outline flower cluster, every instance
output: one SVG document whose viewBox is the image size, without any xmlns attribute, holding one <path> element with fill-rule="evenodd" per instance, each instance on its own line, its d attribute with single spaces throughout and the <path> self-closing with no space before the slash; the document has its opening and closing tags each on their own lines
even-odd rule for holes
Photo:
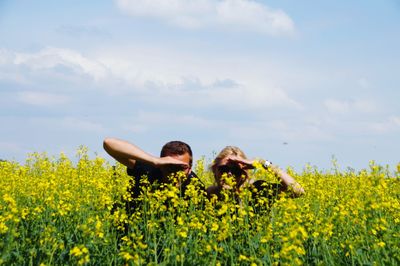
<svg viewBox="0 0 400 266">
<path fill-rule="evenodd" d="M 13 162 L 0 162 L 0 264 L 63 265 L 67 264 L 92 265 L 126 264 L 131 265 L 153 264 L 218 265 L 298 265 L 307 264 L 340 265 L 355 264 L 398 265 L 400 261 L 400 163 L 395 172 L 371 162 L 368 168 L 360 171 L 340 171 L 336 168 L 326 172 L 308 166 L 299 174 L 288 168 L 289 173 L 305 188 L 306 194 L 299 198 L 293 198 L 290 193 L 277 193 L 268 185 L 263 192 L 250 187 L 239 191 L 227 188 L 221 193 L 221 197 L 208 197 L 198 182 L 210 185 L 213 181 L 204 159 L 198 161 L 195 167 L 200 180 L 193 180 L 184 191 L 180 186 L 185 177 L 178 174 L 168 183 L 150 185 L 144 177 L 141 183 L 143 187 L 140 198 L 134 198 L 127 192 L 132 184 L 125 168 L 120 165 L 112 166 L 100 157 L 90 159 L 85 148 L 78 150 L 78 159 L 75 163 L 62 154 L 57 158 L 50 158 L 44 154 L 32 154 L 23 165 Z M 257 166 L 251 177 L 273 184 L 279 182 L 271 172 Z M 225 183 L 235 182 L 226 177 Z"/>
</svg>

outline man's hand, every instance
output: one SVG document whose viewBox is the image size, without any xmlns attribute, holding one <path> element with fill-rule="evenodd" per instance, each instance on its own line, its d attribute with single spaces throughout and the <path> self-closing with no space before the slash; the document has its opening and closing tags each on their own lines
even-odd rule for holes
<svg viewBox="0 0 400 266">
<path fill-rule="evenodd" d="M 190 168 L 190 165 L 184 162 L 170 156 L 166 156 L 166 157 L 157 158 L 154 163 L 155 167 L 162 169 L 171 168 L 175 168 L 179 170 L 184 170 Z"/>
</svg>

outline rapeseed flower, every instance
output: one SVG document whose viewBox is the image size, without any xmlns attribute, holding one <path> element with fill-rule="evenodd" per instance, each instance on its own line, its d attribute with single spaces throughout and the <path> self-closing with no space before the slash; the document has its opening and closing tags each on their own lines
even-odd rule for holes
<svg viewBox="0 0 400 266">
<path fill-rule="evenodd" d="M 239 263 L 259 265 L 266 261 L 272 265 L 328 264 L 343 265 L 361 261 L 365 264 L 400 264 L 398 241 L 400 237 L 399 166 L 394 174 L 372 162 L 367 170 L 345 172 L 334 169 L 329 172 L 322 172 L 307 165 L 300 174 L 291 169 L 287 170 L 308 192 L 303 197 L 292 199 L 289 193 L 277 195 L 272 201 L 267 197 L 253 198 L 250 190 L 234 191 L 234 180 L 228 178 L 224 179 L 226 187 L 220 198 L 214 197 L 210 199 L 194 185 L 189 185 L 183 196 L 179 185 L 185 177 L 176 175 L 170 183 L 153 188 L 145 178 L 141 182 L 144 188 L 139 198 L 134 199 L 128 191 L 132 183 L 126 173 L 126 168 L 118 164 L 114 168 L 101 158 L 90 159 L 85 148 L 81 147 L 78 152 L 78 160 L 74 162 L 63 155 L 57 158 L 51 158 L 44 154 L 32 154 L 24 165 L 13 162 L 0 162 L 0 256 L 3 264 L 27 264 L 31 261 L 48 265 L 77 264 L 173 264 L 178 258 L 181 264 L 232 264 Z M 204 184 L 212 184 L 212 174 L 206 169 L 204 159 L 193 167 Z M 257 166 L 252 177 L 270 182 L 278 182 L 273 174 Z M 135 203 L 138 207 L 132 210 L 126 208 L 125 203 Z M 271 196 L 276 195 L 276 191 L 271 191 Z"/>
</svg>

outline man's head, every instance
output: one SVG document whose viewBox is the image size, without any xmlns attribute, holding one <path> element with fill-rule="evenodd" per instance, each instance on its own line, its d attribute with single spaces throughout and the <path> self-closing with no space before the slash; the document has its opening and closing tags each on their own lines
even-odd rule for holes
<svg viewBox="0 0 400 266">
<path fill-rule="evenodd" d="M 181 161 L 189 165 L 189 168 L 179 169 L 179 167 L 173 166 L 172 165 L 170 169 L 165 169 L 163 173 L 166 177 L 167 176 L 172 173 L 180 171 L 184 171 L 187 174 L 189 174 L 191 170 L 193 157 L 192 151 L 189 145 L 181 141 L 170 141 L 163 146 L 161 150 L 160 157 L 164 157 L 169 156 Z"/>
</svg>

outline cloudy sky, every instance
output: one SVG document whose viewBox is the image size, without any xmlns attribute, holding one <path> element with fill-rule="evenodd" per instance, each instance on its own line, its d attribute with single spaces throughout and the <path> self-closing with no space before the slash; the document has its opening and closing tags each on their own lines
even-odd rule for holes
<svg viewBox="0 0 400 266">
<path fill-rule="evenodd" d="M 108 136 L 125 139 L 156 155 L 166 141 L 178 139 L 190 143 L 197 159 L 204 155 L 209 159 L 225 145 L 238 145 L 251 157 L 263 157 L 283 167 L 292 166 L 301 170 L 306 163 L 329 170 L 333 156 L 342 167 L 366 168 L 370 160 L 393 166 L 400 161 L 400 2 L 393 0 L 370 1 L 226 0 L 187 0 L 45 1 L 1 0 L 0 8 L 0 158 L 23 162 L 30 152 L 46 152 L 54 156 L 63 151 L 73 157 L 78 145 L 86 145 L 91 152 L 109 158 L 102 150 L 102 140 Z"/>
</svg>

